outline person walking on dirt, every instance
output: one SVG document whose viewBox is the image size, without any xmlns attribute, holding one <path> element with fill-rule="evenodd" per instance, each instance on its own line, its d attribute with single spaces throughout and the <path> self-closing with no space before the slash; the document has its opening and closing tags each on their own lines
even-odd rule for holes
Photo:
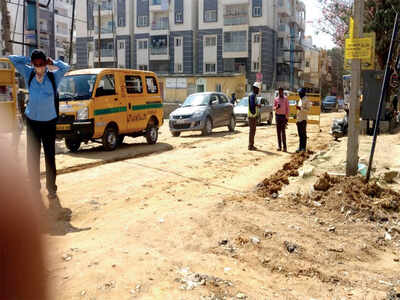
<svg viewBox="0 0 400 300">
<path fill-rule="evenodd" d="M 298 90 L 298 91 L 300 99 L 297 104 L 296 109 L 297 109 L 296 122 L 299 138 L 299 147 L 296 153 L 302 152 L 306 152 L 307 140 L 307 125 L 308 115 L 311 105 L 310 101 L 307 99 L 306 94 L 306 89 L 302 88 Z"/>
<path fill-rule="evenodd" d="M 249 103 L 248 107 L 249 107 L 248 113 L 249 133 L 249 143 L 248 150 L 253 151 L 257 150 L 257 149 L 254 145 L 254 140 L 256 132 L 257 120 L 260 105 L 258 104 L 257 103 L 257 95 L 259 94 L 261 87 L 261 82 L 255 82 L 253 85 L 253 91 L 251 95 L 249 97 Z"/>
<path fill-rule="evenodd" d="M 278 146 L 277 151 L 282 151 L 282 144 L 283 146 L 283 151 L 287 153 L 286 136 L 286 127 L 288 122 L 289 116 L 289 103 L 287 97 L 284 96 L 284 92 L 283 88 L 279 88 L 279 93 L 278 97 L 274 100 L 274 107 L 276 119 L 276 123 L 278 142 Z"/>
<path fill-rule="evenodd" d="M 30 57 L 11 55 L 9 59 L 15 67 L 24 78 L 29 92 L 29 101 L 26 108 L 25 113 L 27 124 L 27 157 L 29 176 L 31 182 L 34 189 L 40 194 L 40 156 L 41 144 L 43 144 L 46 166 L 46 184 L 50 208 L 61 208 L 57 194 L 55 152 L 56 126 L 59 106 L 58 101 L 57 87 L 65 74 L 70 68 L 66 63 L 48 58 L 42 50 L 34 50 Z M 59 69 L 50 73 L 49 68 L 57 67 Z"/>
</svg>

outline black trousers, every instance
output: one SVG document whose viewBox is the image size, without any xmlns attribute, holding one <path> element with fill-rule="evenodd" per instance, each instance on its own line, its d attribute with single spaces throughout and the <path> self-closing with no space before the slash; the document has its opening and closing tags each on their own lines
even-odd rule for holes
<svg viewBox="0 0 400 300">
<path fill-rule="evenodd" d="M 287 148 L 286 143 L 286 115 L 282 115 L 276 114 L 276 123 L 278 142 L 278 146 L 281 150 L 283 143 L 283 148 L 285 149 Z"/>
<path fill-rule="evenodd" d="M 40 190 L 41 185 L 40 180 L 40 160 L 41 144 L 43 144 L 44 154 L 45 154 L 46 172 L 46 186 L 49 194 L 55 194 L 57 190 L 56 181 L 55 143 L 56 135 L 56 120 L 46 121 L 47 122 L 34 121 L 27 118 L 27 158 L 29 175 L 33 188 Z"/>
<path fill-rule="evenodd" d="M 307 142 L 307 121 L 305 120 L 303 121 L 295 123 L 297 124 L 297 126 L 299 138 L 299 150 L 306 150 Z"/>
<path fill-rule="evenodd" d="M 249 147 L 255 146 L 254 145 L 254 141 L 256 132 L 257 123 L 257 119 L 252 117 L 248 117 L 249 131 Z"/>
</svg>

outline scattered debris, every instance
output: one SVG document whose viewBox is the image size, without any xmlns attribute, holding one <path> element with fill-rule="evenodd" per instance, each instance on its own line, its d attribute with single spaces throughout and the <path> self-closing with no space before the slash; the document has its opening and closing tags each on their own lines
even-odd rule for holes
<svg viewBox="0 0 400 300">
<path fill-rule="evenodd" d="M 82 291 L 81 291 L 80 295 L 83 296 L 87 295 L 86 294 L 86 291 L 84 290 Z"/>
<path fill-rule="evenodd" d="M 247 296 L 246 295 L 242 293 L 238 293 L 236 296 L 237 299 L 247 299 Z"/>
<path fill-rule="evenodd" d="M 257 237 L 251 237 L 251 241 L 254 245 L 258 245 L 260 243 L 260 239 Z"/>
<path fill-rule="evenodd" d="M 275 233 L 271 231 L 267 230 L 265 230 L 264 233 L 264 238 L 269 239 L 271 239 Z"/>
<path fill-rule="evenodd" d="M 387 297 L 386 299 L 389 300 L 400 300 L 400 291 L 398 291 L 394 289 L 393 289 L 388 292 Z"/>
<path fill-rule="evenodd" d="M 334 226 L 330 226 L 328 229 L 329 232 L 335 232 L 336 231 L 336 227 Z"/>
<path fill-rule="evenodd" d="M 199 286 L 211 286 L 218 287 L 223 285 L 227 287 L 229 287 L 233 286 L 233 283 L 227 280 L 224 280 L 220 278 L 197 273 L 194 273 L 190 272 L 189 268 L 182 268 L 178 273 L 183 277 L 181 278 L 176 279 L 176 281 L 182 284 L 181 289 L 186 290 L 191 290 Z"/>
<path fill-rule="evenodd" d="M 72 255 L 70 254 L 64 254 L 62 257 L 63 260 L 66 261 L 70 261 L 72 259 Z"/>
<path fill-rule="evenodd" d="M 314 185 L 314 189 L 317 191 L 326 191 L 331 187 L 330 180 L 330 176 L 326 173 L 322 175 Z"/>
<path fill-rule="evenodd" d="M 383 176 L 384 181 L 388 183 L 393 183 L 395 178 L 400 174 L 396 171 L 387 171 L 389 172 L 385 172 Z"/>
<path fill-rule="evenodd" d="M 289 241 L 285 241 L 284 244 L 286 248 L 289 253 L 293 253 L 298 247 L 296 244 L 288 242 Z"/>
<path fill-rule="evenodd" d="M 392 240 L 392 236 L 387 232 L 385 232 L 384 239 L 387 241 L 391 241 Z"/>
<path fill-rule="evenodd" d="M 219 241 L 219 244 L 220 246 L 227 245 L 229 241 L 226 239 Z"/>
<path fill-rule="evenodd" d="M 328 251 L 340 253 L 343 253 L 344 251 L 344 249 L 342 248 L 329 248 Z"/>
</svg>

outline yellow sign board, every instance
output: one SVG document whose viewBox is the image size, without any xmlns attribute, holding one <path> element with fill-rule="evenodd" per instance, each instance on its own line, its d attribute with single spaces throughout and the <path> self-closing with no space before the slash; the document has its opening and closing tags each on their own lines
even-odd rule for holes
<svg viewBox="0 0 400 300">
<path fill-rule="evenodd" d="M 320 126 L 321 103 L 321 98 L 320 94 L 306 94 L 307 98 L 312 104 L 312 105 L 308 114 L 308 119 L 307 123 Z M 289 123 L 296 123 L 296 119 L 297 111 L 296 106 L 299 99 L 299 97 L 297 93 L 291 93 L 288 95 L 289 105 L 290 103 L 289 112 Z"/>
<path fill-rule="evenodd" d="M 367 38 L 350 39 L 346 39 L 345 48 L 345 58 L 348 59 L 363 59 L 367 60 L 371 59 L 372 53 L 372 46 L 373 42 L 371 38 L 365 37 Z"/>
<path fill-rule="evenodd" d="M 363 33 L 363 37 L 371 39 L 372 41 L 371 55 L 369 58 L 365 59 L 361 59 L 361 64 L 362 70 L 374 70 L 375 68 L 375 54 L 376 40 L 376 36 L 375 32 L 370 32 L 372 33 Z M 344 69 L 347 70 L 351 70 L 351 59 L 346 57 L 346 54 L 344 60 Z M 346 36 L 346 41 L 348 38 L 348 36 Z M 346 47 L 346 51 L 347 53 L 347 49 Z"/>
</svg>

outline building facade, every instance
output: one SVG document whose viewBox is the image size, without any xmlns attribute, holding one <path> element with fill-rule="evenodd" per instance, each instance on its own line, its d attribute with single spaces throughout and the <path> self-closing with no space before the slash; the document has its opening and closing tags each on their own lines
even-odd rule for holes
<svg viewBox="0 0 400 300">
<path fill-rule="evenodd" d="M 87 23 L 78 23 L 76 45 L 78 68 L 102 66 L 107 67 L 123 67 L 154 71 L 160 74 L 207 75 L 244 73 L 247 80 L 246 90 L 250 90 L 251 84 L 257 80 L 263 81 L 263 90 L 282 86 L 288 89 L 292 86 L 297 89 L 302 83 L 300 77 L 304 56 L 303 42 L 305 25 L 305 5 L 299 0 L 129 0 L 77 0 L 77 11 L 78 19 L 87 18 Z M 98 27 L 101 27 L 100 40 Z"/>
<path fill-rule="evenodd" d="M 77 19 L 86 19 L 86 23 L 78 23 L 76 29 L 76 68 L 103 67 L 110 67 L 131 68 L 133 58 L 132 39 L 132 35 L 134 28 L 133 19 L 131 13 L 134 7 L 133 1 L 127 0 L 83 0 L 77 2 Z"/>
<path fill-rule="evenodd" d="M 40 8 L 39 16 L 40 46 L 48 55 L 54 58 L 65 58 L 68 54 L 72 14 L 72 0 L 55 0 L 50 2 L 48 8 Z M 19 55 L 27 55 L 28 48 L 22 46 L 24 39 L 24 1 L 7 1 L 7 5 L 10 15 L 10 19 L 11 39 L 16 43 L 13 43 L 13 53 Z M 29 32 L 25 32 L 25 42 L 30 43 L 35 41 L 29 40 Z"/>
</svg>

